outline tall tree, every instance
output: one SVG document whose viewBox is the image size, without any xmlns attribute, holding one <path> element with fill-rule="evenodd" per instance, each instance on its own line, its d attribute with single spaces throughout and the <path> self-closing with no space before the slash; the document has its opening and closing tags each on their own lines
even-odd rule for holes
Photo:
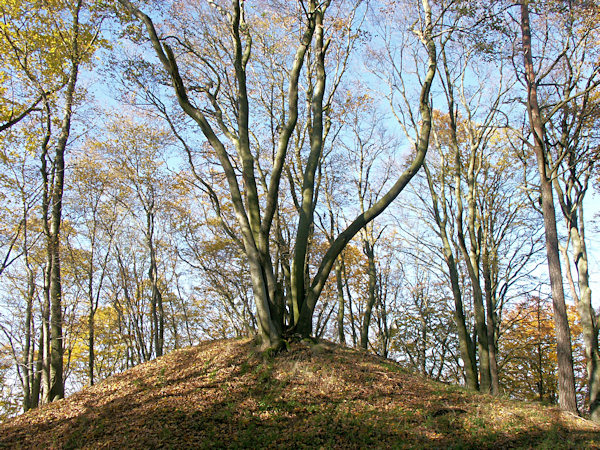
<svg viewBox="0 0 600 450">
<path fill-rule="evenodd" d="M 168 175 L 166 166 L 167 152 L 170 138 L 166 132 L 148 121 L 123 116 L 117 121 L 113 121 L 108 128 L 108 135 L 114 138 L 94 143 L 96 146 L 102 148 L 115 183 L 119 186 L 121 197 L 119 201 L 122 208 L 126 210 L 133 225 L 141 233 L 147 254 L 146 263 L 150 310 L 153 355 L 158 357 L 164 355 L 165 343 L 165 328 L 164 275 L 160 266 L 160 232 L 164 227 L 164 217 L 174 190 L 172 178 Z"/>
<path fill-rule="evenodd" d="M 117 212 L 118 196 L 114 191 L 118 189 L 114 174 L 110 174 L 105 159 L 96 149 L 92 141 L 86 144 L 86 153 L 77 156 L 71 178 L 70 189 L 73 193 L 69 196 L 68 203 L 78 232 L 76 237 L 78 249 L 83 253 L 83 263 L 77 268 L 81 270 L 75 277 L 88 302 L 87 326 L 88 337 L 87 341 L 88 351 L 87 371 L 89 384 L 93 385 L 95 381 L 95 334 L 96 330 L 95 319 L 103 295 L 108 274 L 110 260 L 113 255 L 112 249 L 118 217 Z"/>
<path fill-rule="evenodd" d="M 46 2 L 10 2 L 2 5 L 3 25 L 3 47 L 7 51 L 4 63 L 8 65 L 7 72 L 23 94 L 24 101 L 13 105 L 2 126 L 2 130 L 21 125 L 25 116 L 35 112 L 39 125 L 38 143 L 42 177 L 42 210 L 44 231 L 47 243 L 46 284 L 44 291 L 46 297 L 43 352 L 47 353 L 44 369 L 44 396 L 46 401 L 64 397 L 62 311 L 62 293 L 60 267 L 60 234 L 62 222 L 62 204 L 65 176 L 65 158 L 70 141 L 74 109 L 76 102 L 78 77 L 81 67 L 91 61 L 91 56 L 98 44 L 97 35 L 100 17 L 89 10 L 89 5 L 80 0 L 73 2 L 53 0 Z"/>
<path fill-rule="evenodd" d="M 544 113 L 539 103 L 538 94 L 538 88 L 545 78 L 563 58 L 569 47 L 567 43 L 564 51 L 559 53 L 549 64 L 539 76 L 536 72 L 533 57 L 533 35 L 530 18 L 530 4 L 525 0 L 520 3 L 520 21 L 523 51 L 523 56 L 527 93 L 527 109 L 530 127 L 533 140 L 532 147 L 536 157 L 540 186 L 541 203 L 546 239 L 546 249 L 551 286 L 556 333 L 559 374 L 559 404 L 562 409 L 573 412 L 577 411 L 570 331 L 567 317 L 559 249 L 552 181 L 554 174 L 552 169 L 551 154 L 548 142 L 546 129 L 549 122 L 555 114 L 568 99 L 560 99 L 556 105 Z"/>
<path fill-rule="evenodd" d="M 560 100 L 555 117 L 547 122 L 546 132 L 549 152 L 549 168 L 553 175 L 552 182 L 567 230 L 567 243 L 560 247 L 564 257 L 566 278 L 581 319 L 587 362 L 589 405 L 589 412 L 592 420 L 600 423 L 600 355 L 598 347 L 598 318 L 593 308 L 585 230 L 584 205 L 589 182 L 598 160 L 598 125 L 600 114 L 598 99 L 600 76 L 600 64 L 594 51 L 600 30 L 596 19 L 600 13 L 600 8 L 594 1 L 584 5 L 568 4 L 558 19 L 563 28 L 564 39 L 568 44 L 560 62 L 555 94 Z M 571 272 L 571 262 L 577 275 L 577 286 Z M 569 261 L 568 250 L 571 246 L 571 261 Z"/>
<path fill-rule="evenodd" d="M 415 28 L 427 52 L 426 74 L 422 81 L 420 104 L 421 123 L 414 158 L 390 190 L 355 220 L 333 242 L 323 257 L 312 280 L 306 280 L 308 249 L 317 197 L 315 175 L 323 155 L 324 142 L 330 126 L 327 114 L 332 98 L 327 96 L 326 71 L 326 56 L 336 29 L 327 23 L 328 14 L 332 8 L 357 8 L 356 4 L 332 6 L 331 2 L 301 1 L 289 5 L 290 18 L 299 25 L 301 30 L 293 61 L 289 67 L 287 100 L 282 119 L 276 118 L 279 125 L 278 141 L 264 202 L 260 202 L 257 178 L 257 161 L 251 144 L 252 128 L 249 87 L 249 68 L 252 63 L 254 14 L 255 8 L 237 0 L 232 1 L 228 9 L 210 1 L 218 11 L 211 20 L 218 23 L 221 47 L 226 52 L 220 60 L 209 54 L 184 34 L 177 39 L 168 38 L 149 16 L 128 0 L 119 1 L 142 24 L 163 69 L 168 75 L 181 108 L 198 126 L 217 158 L 228 187 L 231 202 L 240 232 L 240 240 L 248 260 L 262 346 L 275 347 L 280 345 L 284 331 L 307 336 L 312 333 L 312 316 L 318 299 L 336 259 L 350 239 L 379 214 L 396 198 L 420 167 L 427 149 L 431 124 L 429 94 L 435 73 L 436 55 L 433 33 L 432 11 L 427 0 L 421 2 L 422 19 Z M 297 127 L 299 111 L 299 81 L 304 68 L 308 76 L 307 104 L 308 124 L 308 154 L 302 167 L 301 190 L 298 200 L 298 215 L 291 269 L 291 286 L 287 294 L 291 307 L 291 321 L 284 324 L 285 299 L 278 293 L 270 247 L 274 219 L 277 210 L 281 178 L 291 137 Z M 200 64 L 206 72 L 212 71 L 212 79 L 203 79 L 199 88 L 187 76 L 189 64 Z M 222 84 L 231 80 L 231 103 L 235 107 L 230 111 L 224 110 Z M 352 23 L 337 28 L 338 32 L 349 37 L 355 36 Z M 173 46 L 185 48 L 185 58 L 177 56 Z M 225 61 L 230 61 L 233 70 L 223 72 Z M 269 10 L 269 2 L 255 7 Z M 219 77 L 220 72 L 228 78 Z"/>
</svg>

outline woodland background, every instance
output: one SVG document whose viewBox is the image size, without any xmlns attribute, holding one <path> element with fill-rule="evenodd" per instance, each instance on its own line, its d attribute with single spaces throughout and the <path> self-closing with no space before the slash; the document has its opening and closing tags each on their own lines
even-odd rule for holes
<svg viewBox="0 0 600 450">
<path fill-rule="evenodd" d="M 598 315 L 590 296 L 596 274 L 586 251 L 595 241 L 597 207 L 591 199 L 598 189 L 599 71 L 599 6 L 593 1 L 506 2 L 310 0 L 182 1 L 0 0 L 0 419 L 5 419 L 171 351 L 210 339 L 259 334 L 273 342 L 307 334 L 390 357 L 433 379 L 521 399 L 558 403 L 561 389 L 556 334 L 563 303 L 577 409 L 599 414 Z M 548 280 L 548 211 L 556 216 L 563 299 Z M 357 219 L 369 215 L 427 150 L 424 164 L 392 203 L 349 234 Z M 249 243 L 254 237 L 265 282 L 273 331 L 263 324 Z M 313 303 L 307 331 L 301 328 L 302 306 Z M 525 11 L 531 16 L 531 42 L 525 46 Z M 552 188 L 552 209 L 543 193 L 544 182 Z M 533 55 L 531 72 L 524 63 L 527 47 Z M 532 86 L 540 115 L 536 123 Z M 235 199 L 235 182 L 242 199 Z"/>
</svg>

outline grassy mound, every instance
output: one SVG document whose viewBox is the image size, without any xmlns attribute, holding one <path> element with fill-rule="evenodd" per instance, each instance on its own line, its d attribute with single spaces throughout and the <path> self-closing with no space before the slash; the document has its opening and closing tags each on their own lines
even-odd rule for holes
<svg viewBox="0 0 600 450">
<path fill-rule="evenodd" d="M 112 377 L 72 396 L 0 424 L 0 447 L 17 448 L 244 448 L 365 448 L 432 447 L 487 448 L 541 447 L 554 448 L 600 448 L 600 428 L 588 421 L 561 413 L 556 409 L 475 394 L 459 388 L 431 381 L 402 369 L 395 363 L 369 354 L 324 343 L 316 344 L 298 343 L 273 359 L 254 353 L 249 340 L 228 340 L 205 343 L 197 347 L 180 350 Z"/>
</svg>

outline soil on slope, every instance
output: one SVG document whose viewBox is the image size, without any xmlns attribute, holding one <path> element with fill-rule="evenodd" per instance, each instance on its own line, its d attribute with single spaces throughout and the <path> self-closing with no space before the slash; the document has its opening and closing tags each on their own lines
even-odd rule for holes
<svg viewBox="0 0 600 450">
<path fill-rule="evenodd" d="M 255 352 L 250 340 L 224 340 L 176 351 L 111 378 L 71 396 L 20 416 L 0 425 L 0 447 L 9 448 L 305 448 L 400 448 L 408 447 L 501 448 L 535 447 L 556 448 L 600 448 L 600 428 L 586 420 L 562 413 L 556 409 L 473 393 L 457 387 L 435 382 L 406 371 L 394 362 L 362 352 L 324 343 L 297 342 L 286 352 L 270 358 Z"/>
</svg>

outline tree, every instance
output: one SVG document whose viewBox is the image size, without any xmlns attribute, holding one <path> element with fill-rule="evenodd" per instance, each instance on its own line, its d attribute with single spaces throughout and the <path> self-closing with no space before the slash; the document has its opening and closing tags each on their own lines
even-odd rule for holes
<svg viewBox="0 0 600 450">
<path fill-rule="evenodd" d="M 547 107 L 539 102 L 538 89 L 547 76 L 556 74 L 555 68 L 570 51 L 569 34 L 575 32 L 567 18 L 567 37 L 564 49 L 551 59 L 546 55 L 541 55 L 548 66 L 542 66 L 537 73 L 533 61 L 534 37 L 531 25 L 529 2 L 525 0 L 520 3 L 520 21 L 527 95 L 527 109 L 531 133 L 533 137 L 532 147 L 536 157 L 540 183 L 541 206 L 546 236 L 546 248 L 551 285 L 556 332 L 559 375 L 559 404 L 562 409 L 573 412 L 577 412 L 569 327 L 566 310 L 557 230 L 552 181 L 554 176 L 550 147 L 547 130 L 555 114 L 581 93 L 569 92 L 577 85 L 568 82 L 562 85 L 567 88 L 560 94 L 569 94 L 567 98 L 559 98 L 556 103 Z M 573 11 L 569 5 L 566 9 L 567 16 Z M 588 310 L 585 319 L 589 323 L 590 314 Z M 551 5 L 550 12 L 556 6 L 560 9 L 559 5 Z M 567 69 L 566 74 L 567 81 L 570 75 Z M 598 69 L 594 68 L 594 76 Z M 590 89 L 589 83 L 585 91 Z M 590 349 L 593 353 L 593 343 Z M 593 75 L 589 80 L 593 80 Z"/>
<path fill-rule="evenodd" d="M 435 180 L 426 164 L 425 171 L 431 197 L 433 218 L 438 229 L 437 233 L 442 240 L 444 260 L 446 264 L 454 301 L 454 314 L 456 327 L 458 331 L 460 353 L 463 361 L 466 381 L 468 387 L 474 390 L 478 389 L 477 365 L 473 341 L 469 333 L 465 316 L 465 311 L 457 261 L 448 230 L 452 217 L 446 196 L 446 177 L 443 171 L 439 177 L 440 185 L 439 191 L 435 185 Z M 447 164 L 444 155 L 440 152 L 442 169 Z M 457 185 L 462 181 L 458 180 Z"/>
<path fill-rule="evenodd" d="M 118 201 L 121 207 L 126 210 L 134 227 L 142 233 L 147 254 L 147 280 L 150 290 L 149 294 L 152 342 L 150 353 L 158 357 L 163 356 L 165 344 L 165 306 L 163 296 L 166 291 L 164 284 L 164 274 L 161 269 L 159 252 L 160 242 L 159 235 L 162 227 L 167 221 L 165 217 L 174 192 L 173 179 L 168 175 L 165 161 L 170 138 L 165 130 L 157 129 L 151 122 L 123 116 L 108 126 L 108 135 L 112 138 L 95 143 L 106 157 L 108 167 L 114 182 L 120 189 Z"/>
<path fill-rule="evenodd" d="M 354 32 L 351 24 L 329 25 L 326 19 L 330 9 L 344 6 L 333 5 L 329 2 L 301 1 L 289 6 L 289 15 L 302 29 L 289 71 L 287 99 L 282 117 L 275 117 L 279 132 L 267 189 L 264 193 L 264 202 L 260 201 L 256 171 L 258 161 L 251 144 L 252 128 L 249 81 L 253 59 L 253 35 L 257 20 L 256 9 L 238 0 L 232 1 L 229 9 L 210 2 L 217 10 L 209 20 L 209 12 L 199 8 L 206 18 L 204 23 L 215 23 L 220 31 L 211 33 L 211 39 L 219 39 L 221 55 L 210 54 L 184 33 L 175 40 L 156 27 L 151 17 L 127 0 L 119 0 L 125 9 L 141 22 L 164 71 L 171 83 L 180 107 L 197 125 L 217 158 L 228 188 L 231 202 L 240 232 L 240 239 L 249 265 L 260 336 L 264 347 L 279 347 L 284 332 L 308 336 L 312 331 L 312 316 L 318 299 L 336 259 L 350 239 L 389 205 L 405 187 L 421 165 L 427 149 L 431 124 L 429 94 L 435 73 L 436 57 L 431 9 L 428 0 L 422 2 L 422 20 L 415 29 L 427 51 L 426 75 L 423 79 L 420 100 L 421 125 L 414 158 L 390 190 L 363 214 L 359 215 L 333 242 L 318 265 L 318 269 L 310 282 L 306 279 L 308 249 L 316 204 L 316 173 L 323 154 L 324 142 L 330 125 L 327 114 L 331 101 L 326 95 L 326 55 L 336 32 L 352 37 Z M 273 221 L 277 210 L 281 179 L 292 135 L 297 129 L 299 110 L 298 102 L 300 77 L 304 69 L 308 75 L 307 106 L 308 122 L 308 153 L 303 164 L 291 272 L 290 292 L 286 293 L 292 312 L 289 322 L 284 323 L 285 299 L 277 290 L 270 247 Z M 202 79 L 199 86 L 188 77 L 188 69 L 192 64 L 201 66 L 204 74 L 210 73 L 211 77 Z M 260 8 L 279 16 L 266 1 Z M 226 110 L 223 102 L 229 94 L 233 108 Z M 229 93 L 222 91 L 223 83 L 230 81 Z M 175 47 L 185 52 L 180 57 Z M 351 12 L 357 6 L 350 4 Z M 225 69 L 231 63 L 232 71 Z"/>
<path fill-rule="evenodd" d="M 545 403 L 556 404 L 558 399 L 558 371 L 553 320 L 550 299 L 544 299 L 534 296 L 521 301 L 508 309 L 500 328 L 499 369 L 502 390 L 512 397 L 527 400 L 535 400 Z M 573 351 L 579 365 L 584 366 L 583 344 L 581 340 L 581 326 L 577 319 L 577 313 L 574 307 L 570 307 L 568 312 L 570 325 L 574 335 L 574 346 Z M 579 370 L 576 380 L 577 394 L 585 388 L 585 374 Z"/>
<path fill-rule="evenodd" d="M 21 123 L 25 117 L 36 112 L 39 134 L 33 139 L 38 147 L 42 177 L 42 222 L 47 245 L 47 252 L 44 321 L 44 400 L 49 401 L 64 397 L 62 313 L 62 293 L 60 269 L 60 235 L 62 220 L 62 204 L 65 176 L 65 157 L 70 139 L 74 109 L 76 103 L 78 74 L 81 68 L 89 64 L 92 56 L 99 43 L 97 36 L 100 18 L 91 7 L 82 1 L 68 2 L 61 0 L 53 0 L 46 2 L 11 2 L 2 5 L 3 25 L 3 48 L 6 52 L 6 71 L 15 88 L 22 95 L 23 102 L 13 102 L 8 109 L 3 101 L 0 113 L 3 117 L 2 130 L 12 130 Z M 7 92 L 3 85 L 2 92 Z"/>
<path fill-rule="evenodd" d="M 444 32 L 435 36 L 441 62 L 438 68 L 449 109 L 449 125 L 446 144 L 449 171 L 447 175 L 454 178 L 449 184 L 455 192 L 454 198 L 458 206 L 454 211 L 448 211 L 448 205 L 441 205 L 446 199 L 440 199 L 433 183 L 429 184 L 434 205 L 431 213 L 437 216 L 436 220 L 444 246 L 443 256 L 448 267 L 455 302 L 456 320 L 468 386 L 474 389 L 478 388 L 478 381 L 475 345 L 481 362 L 481 384 L 484 391 L 491 387 L 488 341 L 480 276 L 477 231 L 475 226 L 476 216 L 476 175 L 481 160 L 479 153 L 489 138 L 497 112 L 498 100 L 494 102 L 506 88 L 501 82 L 498 94 L 490 103 L 490 113 L 482 118 L 482 124 L 476 124 L 473 112 L 477 107 L 472 106 L 482 95 L 483 88 L 475 86 L 473 95 L 465 85 L 466 74 L 473 69 L 469 67 L 476 54 L 475 47 L 469 40 L 469 33 L 461 33 L 464 26 L 484 32 L 488 26 L 489 12 L 470 3 L 450 2 L 442 6 L 446 9 Z M 411 46 L 396 38 L 393 26 L 387 16 L 381 19 L 380 32 L 386 42 L 385 52 L 373 51 L 374 61 L 378 62 L 373 72 L 388 85 L 386 96 L 395 117 L 409 140 L 413 138 L 420 119 L 411 106 L 412 86 L 406 76 L 407 68 L 411 67 L 411 58 L 418 62 L 418 57 Z M 466 325 L 463 301 L 459 283 L 458 265 L 461 260 L 465 263 L 470 277 L 475 309 L 477 340 L 473 343 Z M 460 132 L 465 135 L 458 137 L 458 123 L 459 99 L 470 126 L 465 126 Z M 464 144 L 472 150 L 466 152 L 468 163 L 463 167 L 459 147 Z M 455 227 L 457 240 L 453 242 L 449 227 Z M 390 65 L 390 73 L 383 73 L 378 67 Z M 453 255 L 453 243 L 461 253 Z M 454 57 L 450 64 L 447 55 Z M 463 188 L 467 193 L 463 201 Z"/>
<path fill-rule="evenodd" d="M 76 280 L 87 299 L 88 304 L 87 325 L 87 346 L 88 350 L 87 367 L 88 381 L 89 385 L 94 385 L 96 372 L 95 337 L 96 328 L 95 319 L 104 292 L 108 274 L 110 269 L 109 262 L 114 255 L 112 250 L 118 218 L 117 209 L 118 203 L 117 184 L 115 176 L 109 172 L 105 155 L 99 154 L 93 141 L 89 141 L 86 146 L 86 153 L 78 155 L 75 161 L 70 184 L 70 194 L 68 201 L 73 221 L 77 227 L 77 247 L 83 255 L 83 261 L 78 267 L 82 271 L 77 271 Z"/>
<path fill-rule="evenodd" d="M 592 4 L 575 7 L 571 3 L 559 19 L 564 27 L 564 33 L 568 46 L 560 62 L 555 95 L 561 100 L 555 117 L 547 121 L 546 130 L 549 166 L 552 177 L 552 182 L 567 230 L 567 243 L 560 248 L 564 258 L 566 278 L 581 319 L 586 352 L 587 364 L 590 419 L 600 423 L 600 354 L 598 348 L 598 319 L 591 302 L 592 294 L 589 281 L 588 256 L 585 235 L 584 202 L 590 177 L 595 169 L 598 158 L 598 136 L 597 131 L 600 111 L 598 102 L 599 62 L 594 59 L 593 49 L 597 42 L 599 29 L 595 19 L 599 12 L 598 5 Z M 568 252 L 571 245 L 571 260 L 577 274 L 577 286 L 573 279 Z"/>
</svg>

